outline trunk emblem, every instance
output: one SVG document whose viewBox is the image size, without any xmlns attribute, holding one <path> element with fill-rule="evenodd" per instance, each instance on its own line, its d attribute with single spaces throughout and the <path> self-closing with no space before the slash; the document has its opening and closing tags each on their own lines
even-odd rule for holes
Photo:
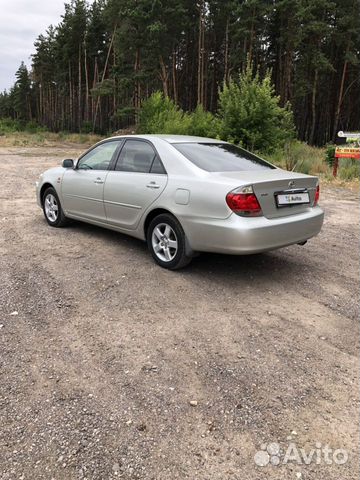
<svg viewBox="0 0 360 480">
<path fill-rule="evenodd" d="M 295 182 L 293 181 L 289 181 L 288 186 L 290 187 L 294 187 L 295 186 Z"/>
</svg>

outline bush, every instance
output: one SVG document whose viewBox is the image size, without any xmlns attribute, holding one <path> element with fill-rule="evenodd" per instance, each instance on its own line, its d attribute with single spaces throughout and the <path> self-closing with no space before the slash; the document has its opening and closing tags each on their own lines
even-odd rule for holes
<svg viewBox="0 0 360 480">
<path fill-rule="evenodd" d="M 182 111 L 170 98 L 166 97 L 160 92 L 154 92 L 143 104 L 139 116 L 139 125 L 138 129 L 139 133 L 154 134 L 186 134 L 190 131 L 191 121 L 190 115 Z"/>
<path fill-rule="evenodd" d="M 93 129 L 93 125 L 91 121 L 84 121 L 81 126 L 81 130 L 80 128 L 81 133 L 85 134 L 89 134 L 92 133 Z"/>
<path fill-rule="evenodd" d="M 4 118 L 0 119 L 0 134 L 4 135 L 4 134 L 21 131 L 23 128 L 20 122 L 16 120 L 9 118 Z"/>
<path fill-rule="evenodd" d="M 199 105 L 194 112 L 190 113 L 190 128 L 187 133 L 190 135 L 215 138 L 219 136 L 219 120 L 211 113 L 205 111 L 201 105 Z"/>
<path fill-rule="evenodd" d="M 27 122 L 24 128 L 25 131 L 31 133 L 41 133 L 46 132 L 46 128 L 41 126 L 37 124 L 37 122 L 32 120 L 32 121 Z"/>
<path fill-rule="evenodd" d="M 335 152 L 336 146 L 332 144 L 330 144 L 326 146 L 325 155 L 325 160 L 328 165 L 332 168 L 334 164 L 335 156 Z"/>
<path fill-rule="evenodd" d="M 267 152 L 273 151 L 295 136 L 295 132 L 292 112 L 289 104 L 284 108 L 279 105 L 279 97 L 275 95 L 269 71 L 262 81 L 258 72 L 253 76 L 252 67 L 249 63 L 244 73 L 240 74 L 238 81 L 231 80 L 229 84 L 225 84 L 219 94 L 220 136 L 225 139 L 234 143 L 242 145 L 249 150 Z"/>
<path fill-rule="evenodd" d="M 205 111 L 201 105 L 197 107 L 195 111 L 190 113 L 185 112 L 177 106 L 170 98 L 166 97 L 160 92 L 154 92 L 143 104 L 140 112 L 138 132 L 150 134 L 179 134 L 209 137 L 217 137 L 219 130 L 219 120 L 211 113 Z"/>
</svg>

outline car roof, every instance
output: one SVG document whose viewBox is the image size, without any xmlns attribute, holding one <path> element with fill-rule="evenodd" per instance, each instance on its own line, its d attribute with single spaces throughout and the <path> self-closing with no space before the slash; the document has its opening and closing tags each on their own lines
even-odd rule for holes
<svg viewBox="0 0 360 480">
<path fill-rule="evenodd" d="M 150 140 L 156 138 L 164 140 L 171 144 L 182 143 L 227 143 L 220 140 L 211 138 L 195 136 L 182 135 L 162 134 L 158 134 L 140 135 L 134 134 L 136 135 L 124 135 L 112 137 L 110 138 L 130 138 L 128 137 L 135 138 L 146 139 Z"/>
</svg>

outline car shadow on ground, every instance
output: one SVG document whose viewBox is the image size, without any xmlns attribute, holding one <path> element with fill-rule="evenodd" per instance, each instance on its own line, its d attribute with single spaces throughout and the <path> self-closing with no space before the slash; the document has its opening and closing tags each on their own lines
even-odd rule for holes
<svg viewBox="0 0 360 480">
<path fill-rule="evenodd" d="M 66 227 L 65 230 L 75 232 L 88 237 L 95 237 L 100 240 L 104 241 L 104 247 L 105 249 L 107 244 L 123 246 L 124 249 L 129 248 L 145 256 L 149 253 L 145 242 L 134 237 L 109 229 L 87 223 L 79 221 L 72 220 Z"/>
<path fill-rule="evenodd" d="M 287 250 L 281 250 L 248 255 L 227 255 L 204 253 L 195 258 L 188 268 L 188 272 L 192 274 L 199 274 L 216 275 L 218 278 L 223 277 L 241 277 L 245 279 L 251 279 L 263 277 L 274 277 L 287 276 L 298 273 L 305 265 L 297 259 L 290 253 L 289 248 L 295 248 L 289 246 Z"/>
<path fill-rule="evenodd" d="M 306 247 L 297 245 L 274 251 L 249 255 L 232 255 L 208 253 L 202 253 L 195 257 L 187 267 L 175 272 L 176 274 L 196 276 L 205 276 L 209 279 L 215 277 L 219 280 L 225 278 L 229 281 L 229 278 L 241 280 L 255 280 L 263 277 L 275 279 L 297 275 L 306 272 L 307 275 L 314 274 L 306 261 L 303 254 Z M 145 242 L 118 232 L 81 222 L 74 221 L 67 228 L 86 236 L 95 237 L 104 241 L 104 248 L 108 245 L 117 245 L 130 251 L 137 256 L 140 264 L 144 262 L 151 264 L 153 260 Z M 167 272 L 159 266 L 160 272 Z M 175 273 L 167 271 L 170 275 Z"/>
</svg>

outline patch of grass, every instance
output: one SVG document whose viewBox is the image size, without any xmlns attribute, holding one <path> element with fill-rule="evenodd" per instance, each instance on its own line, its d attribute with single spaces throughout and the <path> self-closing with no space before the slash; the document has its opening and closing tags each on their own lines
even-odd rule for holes
<svg viewBox="0 0 360 480">
<path fill-rule="evenodd" d="M 360 175 L 360 163 L 358 160 L 344 159 L 339 160 L 338 176 L 335 180 L 333 176 L 332 162 L 329 161 L 329 149 L 325 147 L 323 148 L 312 147 L 303 142 L 295 141 L 288 145 L 283 149 L 277 151 L 270 155 L 263 155 L 267 160 L 276 165 L 287 170 L 318 176 L 327 183 L 341 183 L 348 182 L 359 183 Z"/>
<path fill-rule="evenodd" d="M 345 188 L 354 192 L 360 192 L 360 178 L 355 178 L 351 180 L 344 180 L 339 177 L 335 178 L 331 175 L 328 175 L 321 177 L 321 187 L 324 187 L 329 186 L 333 188 Z"/>
<path fill-rule="evenodd" d="M 314 175 L 320 175 L 329 173 L 330 169 L 325 160 L 325 149 L 310 146 L 303 142 L 295 141 L 286 145 L 284 149 L 278 150 L 270 155 L 265 155 L 266 158 L 272 163 L 287 170 Z"/>
<path fill-rule="evenodd" d="M 339 167 L 338 174 L 340 179 L 347 181 L 351 181 L 360 178 L 360 161 L 358 160 L 346 159 L 341 159 L 339 163 Z"/>
<path fill-rule="evenodd" d="M 55 133 L 44 131 L 40 131 L 35 133 L 31 133 L 26 131 L 14 131 L 8 132 L 0 136 L 0 146 L 4 147 L 19 146 L 55 146 L 61 144 L 80 145 L 84 147 L 90 146 L 102 139 L 102 136 L 90 134 L 78 134 L 63 132 Z"/>
</svg>

